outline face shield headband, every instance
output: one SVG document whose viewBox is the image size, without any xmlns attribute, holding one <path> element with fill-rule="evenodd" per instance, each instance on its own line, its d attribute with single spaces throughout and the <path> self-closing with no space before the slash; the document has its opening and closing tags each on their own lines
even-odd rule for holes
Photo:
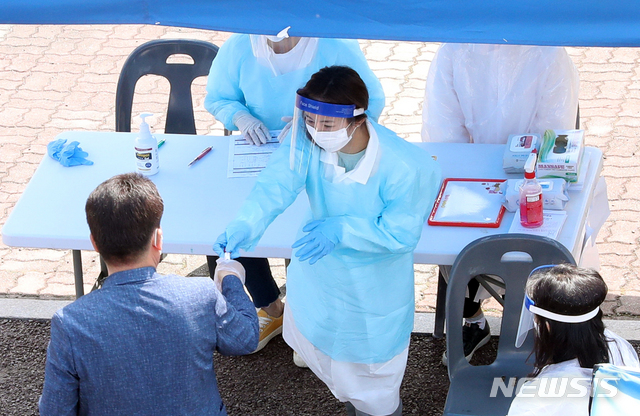
<svg viewBox="0 0 640 416">
<path fill-rule="evenodd" d="M 343 105 L 326 103 L 303 97 L 297 94 L 296 97 L 296 108 L 305 112 L 328 117 L 349 118 L 355 117 L 364 113 L 364 109 L 355 107 L 355 105 Z"/>
<path fill-rule="evenodd" d="M 534 314 L 554 321 L 566 323 L 581 323 L 586 322 L 595 317 L 600 309 L 599 306 L 587 313 L 579 315 L 567 315 L 555 313 L 541 308 L 535 305 L 535 303 L 528 295 L 525 290 L 525 292 L 518 330 L 515 344 L 516 348 L 520 348 L 524 342 L 529 331 L 534 328 Z M 554 267 L 554 265 L 544 265 L 536 268 L 530 273 L 529 278 L 536 273 L 542 270 Z"/>
<path fill-rule="evenodd" d="M 595 317 L 600 309 L 599 306 L 593 310 L 587 313 L 580 315 L 566 315 L 554 313 L 535 306 L 535 302 L 529 298 L 529 297 L 526 293 L 524 298 L 525 308 L 534 314 L 554 321 L 566 323 L 579 323 L 586 322 Z"/>
<path fill-rule="evenodd" d="M 364 109 L 351 105 L 332 104 L 318 101 L 296 94 L 294 113 L 291 138 L 290 163 L 291 169 L 302 174 L 306 172 L 313 154 L 317 154 L 319 149 L 312 139 L 308 132 L 308 128 L 305 121 L 305 113 L 307 118 L 311 116 L 316 119 L 320 117 L 346 120 L 364 114 Z M 322 132 L 323 137 L 333 135 Z M 351 138 L 347 138 L 347 143 L 350 139 Z"/>
</svg>

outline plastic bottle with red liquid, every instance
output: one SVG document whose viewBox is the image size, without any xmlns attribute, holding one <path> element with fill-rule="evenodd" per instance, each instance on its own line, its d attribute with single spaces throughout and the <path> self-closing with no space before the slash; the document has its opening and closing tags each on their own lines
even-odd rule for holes
<svg viewBox="0 0 640 416">
<path fill-rule="evenodd" d="M 529 228 L 535 228 L 543 225 L 543 205 L 542 190 L 541 186 L 536 179 L 535 172 L 535 167 L 537 155 L 534 151 L 530 155 L 525 164 L 525 178 L 520 188 L 520 219 L 522 226 Z"/>
</svg>

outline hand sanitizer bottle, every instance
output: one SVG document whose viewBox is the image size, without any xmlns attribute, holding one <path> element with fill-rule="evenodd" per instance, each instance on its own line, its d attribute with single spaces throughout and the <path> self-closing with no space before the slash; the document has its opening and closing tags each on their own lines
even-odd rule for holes
<svg viewBox="0 0 640 416">
<path fill-rule="evenodd" d="M 142 120 L 140 127 L 139 136 L 135 139 L 134 146 L 136 166 L 139 173 L 149 176 L 157 173 L 159 169 L 158 150 L 157 139 L 151 135 L 149 126 L 146 122 L 144 118 L 154 115 L 149 113 L 142 113 L 140 116 Z"/>
<path fill-rule="evenodd" d="M 520 188 L 520 219 L 521 223 L 524 227 L 531 228 L 540 227 L 543 223 L 543 208 L 542 189 L 535 176 L 535 166 L 537 155 L 534 151 L 529 156 L 525 165 L 525 178 Z"/>
</svg>

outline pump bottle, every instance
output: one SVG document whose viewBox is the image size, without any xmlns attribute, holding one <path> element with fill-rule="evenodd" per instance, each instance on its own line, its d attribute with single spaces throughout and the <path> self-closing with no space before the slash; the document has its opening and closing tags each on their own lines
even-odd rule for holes
<svg viewBox="0 0 640 416">
<path fill-rule="evenodd" d="M 542 190 L 541 186 L 536 179 L 535 172 L 535 167 L 537 155 L 534 151 L 529 156 L 525 165 L 525 178 L 520 188 L 520 219 L 521 223 L 524 227 L 531 228 L 540 227 L 543 223 L 543 207 Z"/>
<path fill-rule="evenodd" d="M 140 131 L 138 136 L 135 140 L 134 145 L 135 158 L 137 170 L 141 174 L 149 176 L 156 174 L 159 170 L 158 149 L 157 141 L 155 137 L 151 135 L 149 126 L 145 120 L 145 118 L 153 115 L 149 113 L 142 113 L 140 116 L 142 120 L 140 127 Z"/>
</svg>

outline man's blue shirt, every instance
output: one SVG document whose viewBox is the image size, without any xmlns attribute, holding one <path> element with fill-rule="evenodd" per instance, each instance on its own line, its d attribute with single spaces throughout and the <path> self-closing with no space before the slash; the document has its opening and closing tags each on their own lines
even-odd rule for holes
<svg viewBox="0 0 640 416">
<path fill-rule="evenodd" d="M 214 349 L 225 355 L 238 355 L 250 353 L 256 348 L 258 340 L 258 323 L 255 308 L 246 294 L 239 279 L 233 276 L 226 276 L 221 287 L 227 303 L 227 312 L 221 317 L 215 316 L 216 290 L 213 281 L 206 277 L 185 277 L 157 274 L 152 266 L 115 273 L 106 279 L 102 288 L 78 299 L 55 314 L 51 323 L 51 340 L 48 348 L 44 388 L 40 403 L 40 415 L 227 415 L 219 394 L 213 364 Z"/>
</svg>

